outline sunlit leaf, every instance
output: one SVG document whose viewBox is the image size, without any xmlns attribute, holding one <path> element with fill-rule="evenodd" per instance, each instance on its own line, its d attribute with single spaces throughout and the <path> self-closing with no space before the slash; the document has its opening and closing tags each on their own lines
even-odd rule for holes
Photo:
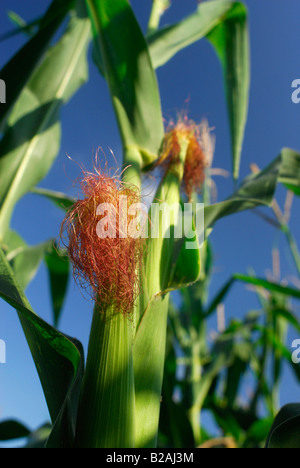
<svg viewBox="0 0 300 468">
<path fill-rule="evenodd" d="M 246 6 L 242 3 L 236 2 L 232 4 L 232 8 L 224 21 L 220 22 L 218 26 L 209 33 L 208 38 L 215 48 L 221 62 L 223 69 L 225 87 L 231 132 L 232 152 L 233 177 L 237 180 L 239 176 L 239 172 L 244 134 L 247 119 L 249 95 L 250 77 L 250 68 L 249 45 L 247 13 Z"/>
<path fill-rule="evenodd" d="M 76 448 L 131 448 L 135 446 L 135 433 L 134 422 L 135 418 L 134 381 L 132 354 L 132 322 L 121 314 L 116 314 L 112 307 L 101 311 L 96 305 L 94 313 L 90 336 L 87 360 L 78 414 L 76 438 Z"/>
<path fill-rule="evenodd" d="M 249 284 L 255 285 L 255 286 L 264 288 L 270 291 L 274 292 L 288 296 L 295 297 L 295 298 L 300 299 L 300 291 L 297 289 L 286 286 L 260 278 L 253 277 L 245 275 L 238 274 L 234 274 L 234 279 L 245 282 Z"/>
<path fill-rule="evenodd" d="M 38 187 L 34 187 L 31 191 L 31 192 L 44 197 L 48 199 L 61 209 L 64 211 L 66 211 L 74 204 L 76 200 L 70 196 L 67 195 L 61 192 L 59 192 L 48 189 Z"/>
<path fill-rule="evenodd" d="M 0 127 L 1 129 L 8 115 L 21 92 L 41 58 L 47 49 L 51 40 L 67 14 L 74 5 L 75 0 L 54 0 L 51 4 L 41 22 L 39 30 L 23 47 L 4 67 L 0 72 L 1 78 L 8 84 L 7 88 L 6 105 L 0 107 Z M 22 67 L 19 66 L 22 62 Z"/>
<path fill-rule="evenodd" d="M 271 429 L 269 435 L 266 446 L 268 448 L 300 448 L 300 404 L 296 403 L 294 404 L 289 404 L 283 407 L 279 412 L 274 421 Z"/>
<path fill-rule="evenodd" d="M 216 0 L 203 3 L 199 5 L 195 13 L 194 13 L 175 24 L 166 26 L 151 34 L 147 38 L 152 61 L 154 68 L 160 67 L 167 63 L 173 56 L 183 49 L 201 39 L 205 38 L 207 34 L 215 28 L 220 22 L 224 20 L 232 8 L 232 2 Z"/>
<path fill-rule="evenodd" d="M 293 150 L 289 148 L 283 148 L 281 152 L 282 164 L 279 181 L 283 184 L 289 189 L 293 191 L 296 195 L 300 196 L 300 153 Z"/>
<path fill-rule="evenodd" d="M 240 2 L 232 2 L 220 0 L 201 2 L 196 12 L 176 24 L 164 27 L 148 37 L 149 47 L 153 64 L 155 68 L 163 65 L 177 53 L 186 47 L 205 37 L 211 42 L 220 60 L 223 70 L 225 88 L 231 133 L 232 149 L 233 173 L 234 179 L 238 178 L 244 134 L 248 109 L 250 73 L 249 42 L 249 37 L 247 19 L 247 11 L 245 5 Z"/>
<path fill-rule="evenodd" d="M 101 57 L 100 70 L 104 69 L 104 75 L 108 83 L 122 138 L 125 152 L 132 147 L 136 148 L 143 158 L 143 163 L 134 162 L 138 164 L 148 164 L 156 159 L 162 140 L 164 131 L 157 80 L 153 69 L 146 42 L 142 32 L 136 20 L 128 0 L 86 0 L 93 28 L 96 57 Z M 126 165 L 133 161 L 125 160 Z"/>
<path fill-rule="evenodd" d="M 90 27 L 88 19 L 73 17 L 68 29 L 59 42 L 47 53 L 46 57 L 32 77 L 17 102 L 9 119 L 9 126 L 0 144 L 0 238 L 3 238 L 9 226 L 10 220 L 15 204 L 23 195 L 40 181 L 48 172 L 59 150 L 60 134 L 59 111 L 63 103 L 67 102 L 77 89 L 86 79 L 86 52 L 90 37 Z"/>
<path fill-rule="evenodd" d="M 39 375 L 52 421 L 54 426 L 48 442 L 49 446 L 56 447 L 70 447 L 73 442 L 80 386 L 83 373 L 83 353 L 81 344 L 76 340 L 67 337 L 56 330 L 34 313 L 25 295 L 14 277 L 13 271 L 7 261 L 2 249 L 0 249 L 0 297 L 16 309 Z"/>
<path fill-rule="evenodd" d="M 6 420 L 0 423 L 0 439 L 1 441 L 5 441 L 15 439 L 26 437 L 30 434 L 30 430 L 18 421 L 12 420 Z"/>
</svg>

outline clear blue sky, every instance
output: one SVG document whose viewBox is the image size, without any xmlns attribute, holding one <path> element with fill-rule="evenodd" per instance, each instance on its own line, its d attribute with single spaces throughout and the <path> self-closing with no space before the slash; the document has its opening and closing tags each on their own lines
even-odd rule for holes
<svg viewBox="0 0 300 468">
<path fill-rule="evenodd" d="M 300 76 L 300 58 L 299 33 L 300 3 L 296 0 L 247 0 L 250 26 L 251 68 L 251 86 L 249 111 L 242 157 L 241 178 L 249 174 L 249 164 L 255 163 L 263 167 L 273 160 L 285 145 L 300 151 L 300 106 L 291 102 L 291 82 Z M 196 120 L 206 117 L 215 129 L 216 143 L 214 166 L 231 170 L 231 158 L 228 123 L 220 65 L 210 45 L 205 39 L 179 54 L 157 72 L 165 118 L 175 115 L 189 98 L 190 117 Z M 66 154 L 90 167 L 93 152 L 100 146 L 108 153 L 110 147 L 120 161 L 120 140 L 106 85 L 91 61 L 89 72 L 89 81 L 62 111 L 62 139 L 59 155 L 48 177 L 39 185 L 71 194 L 71 179 L 78 175 L 77 168 L 67 159 Z M 15 311 L 1 301 L 0 306 L 0 338 L 6 341 L 7 364 L 0 364 L 0 419 L 17 418 L 34 429 L 49 418 L 41 387 Z M 247 212 L 219 221 L 212 235 L 215 258 L 215 272 L 211 288 L 211 295 L 235 272 L 243 273 L 252 267 L 259 276 L 271 269 L 271 249 L 279 241 L 275 230 L 253 214 Z M 58 234 L 62 214 L 46 201 L 27 195 L 18 205 L 11 225 L 32 245 Z M 85 300 L 75 286 L 71 283 L 60 326 L 62 331 L 81 340 L 86 348 L 93 305 Z M 13 10 L 28 22 L 46 10 L 50 2 L 2 0 L 0 7 L 0 30 L 2 34 L 13 27 L 7 18 L 7 10 Z M 46 271 L 43 266 L 26 292 L 34 310 L 46 320 L 52 320 Z M 226 301 L 226 319 L 244 315 L 252 308 L 258 307 L 255 297 L 241 285 L 236 285 Z M 173 0 L 173 6 L 163 19 L 163 23 L 171 23 L 194 11 L 197 0 Z M 23 41 L 19 37 L 0 43 L 0 68 L 4 65 Z M 287 372 L 281 403 L 300 400 L 299 388 Z M 132 0 L 132 5 L 143 28 L 146 26 L 151 4 L 150 0 Z M 280 236 L 282 277 L 291 277 L 295 272 L 285 244 Z M 232 180 L 217 178 L 219 201 L 232 192 Z M 296 238 L 300 239 L 299 200 L 294 203 L 292 228 Z M 277 193 L 281 201 L 283 191 Z M 294 311 L 299 315 L 299 308 Z"/>
</svg>

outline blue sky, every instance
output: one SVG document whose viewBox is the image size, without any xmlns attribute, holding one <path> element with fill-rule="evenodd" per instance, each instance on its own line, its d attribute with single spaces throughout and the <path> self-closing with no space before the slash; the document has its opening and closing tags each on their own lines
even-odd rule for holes
<svg viewBox="0 0 300 468">
<path fill-rule="evenodd" d="M 292 81 L 300 77 L 299 25 L 300 3 L 296 0 L 282 0 L 270 1 L 248 0 L 251 59 L 251 81 L 249 111 L 241 163 L 241 178 L 248 175 L 250 164 L 255 163 L 262 168 L 274 159 L 285 145 L 300 151 L 300 106 L 291 102 Z M 213 166 L 231 171 L 231 155 L 228 122 L 220 64 L 211 46 L 205 39 L 181 52 L 157 72 L 163 111 L 165 118 L 174 117 L 189 99 L 189 116 L 198 122 L 205 116 L 214 130 L 217 142 Z M 100 146 L 108 155 L 110 147 L 120 162 L 121 158 L 120 140 L 106 84 L 90 60 L 89 81 L 62 111 L 62 137 L 59 155 L 53 167 L 41 186 L 72 193 L 71 181 L 78 175 L 78 168 L 67 159 L 67 154 L 89 167 L 95 150 Z M 295 271 L 284 240 L 274 229 L 252 213 L 247 212 L 222 220 L 217 224 L 211 237 L 215 256 L 215 271 L 211 287 L 211 294 L 217 291 L 234 272 L 245 273 L 251 267 L 260 277 L 272 268 L 271 250 L 275 245 L 280 247 L 282 277 L 293 277 Z M 17 418 L 34 429 L 49 418 L 41 387 L 15 311 L 1 301 L 0 306 L 0 338 L 6 341 L 7 364 L 0 364 L 0 419 Z M 58 235 L 62 214 L 48 202 L 28 194 L 18 205 L 13 216 L 12 226 L 32 245 Z M 79 338 L 86 348 L 93 306 L 72 283 L 70 285 L 60 326 L 63 332 Z M 50 2 L 2 0 L 0 7 L 0 30 L 2 34 L 12 28 L 6 12 L 12 9 L 28 22 L 43 13 Z M 27 290 L 28 297 L 35 311 L 46 320 L 52 320 L 47 275 L 44 266 Z M 231 317 L 242 317 L 252 308 L 258 308 L 256 297 L 241 285 L 235 285 L 225 304 L 227 324 Z M 173 0 L 173 6 L 164 16 L 162 24 L 171 23 L 194 11 L 197 0 Z M 0 43 L 0 68 L 24 42 L 18 37 Z M 287 371 L 281 402 L 300 401 L 299 388 Z M 132 0 L 132 5 L 143 29 L 145 29 L 151 5 L 150 0 Z M 232 180 L 218 177 L 216 181 L 218 188 L 218 200 L 222 200 L 233 191 Z M 299 212 L 299 201 L 295 199 L 291 226 L 296 239 L 300 239 Z M 284 190 L 278 190 L 277 197 L 281 204 L 284 199 Z M 294 310 L 299 315 L 299 307 Z"/>
</svg>

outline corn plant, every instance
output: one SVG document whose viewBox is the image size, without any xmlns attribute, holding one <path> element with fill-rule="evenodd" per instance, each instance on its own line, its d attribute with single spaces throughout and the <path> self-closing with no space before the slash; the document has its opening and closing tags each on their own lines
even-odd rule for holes
<svg viewBox="0 0 300 468">
<path fill-rule="evenodd" d="M 259 278 L 252 272 L 248 275 L 234 274 L 212 299 L 208 302 L 210 283 L 213 275 L 214 263 L 213 245 L 208 241 L 199 280 L 189 287 L 180 290 L 181 300 L 170 303 L 167 350 L 160 421 L 159 443 L 164 447 L 168 446 L 183 447 L 199 445 L 204 448 L 224 447 L 229 448 L 263 448 L 269 437 L 274 418 L 279 411 L 280 392 L 285 383 L 281 378 L 283 367 L 287 364 L 299 383 L 299 368 L 293 364 L 287 341 L 288 331 L 293 329 L 299 334 L 299 323 L 295 311 L 295 303 L 299 298 L 299 292 L 295 287 L 290 288 L 280 276 L 279 249 L 272 250 L 273 268 L 272 274 L 267 279 Z M 299 254 L 297 245 L 288 225 L 291 214 L 292 202 L 297 191 L 296 185 L 292 191 L 287 191 L 286 200 L 282 211 L 274 196 L 269 215 L 258 212 L 261 217 L 286 237 L 291 256 L 294 262 L 296 275 L 299 274 L 298 264 Z M 226 296 L 231 293 L 234 285 L 239 282 L 247 284 L 257 296 L 259 308 L 247 312 L 244 319 L 231 319 L 229 324 L 225 326 L 223 306 Z M 209 412 L 215 421 L 218 437 L 201 417 L 202 411 Z M 209 332 L 211 319 L 217 314 L 218 331 L 212 337 Z M 204 189 L 209 197 L 209 178 L 207 177 Z M 285 438 L 290 442 L 292 438 L 290 434 Z M 178 373 L 173 371 L 178 368 L 182 370 Z M 281 439 L 276 443 L 281 447 Z"/>
<path fill-rule="evenodd" d="M 278 183 L 299 194 L 299 153 L 285 147 L 268 167 L 239 180 L 239 172 L 249 96 L 249 43 L 246 7 L 240 2 L 212 0 L 200 4 L 194 13 L 177 24 L 160 28 L 160 19 L 169 2 L 154 0 L 147 34 L 143 33 L 127 0 L 54 0 L 45 15 L 29 25 L 17 29 L 16 33 L 32 31 L 28 41 L 1 71 L 0 76 L 7 84 L 6 104 L 0 107 L 1 142 L 0 149 L 0 295 L 17 313 L 36 366 L 52 421 L 37 434 L 30 436 L 27 429 L 18 423 L 6 420 L 0 427 L 2 439 L 29 436 L 29 446 L 52 448 L 156 448 L 164 435 L 167 446 L 199 446 L 206 438 L 200 420 L 201 408 L 208 406 L 217 414 L 210 390 L 224 367 L 230 374 L 248 358 L 250 336 L 257 323 L 247 318 L 245 323 L 233 324 L 219 339 L 210 355 L 205 344 L 205 323 L 235 281 L 244 281 L 299 298 L 299 291 L 260 279 L 235 275 L 210 305 L 205 306 L 203 300 L 209 279 L 211 250 L 209 235 L 219 219 L 245 210 L 272 205 Z M 208 39 L 221 62 L 227 103 L 232 145 L 232 173 L 235 189 L 231 196 L 218 203 L 211 203 L 209 187 L 214 142 L 207 122 L 195 123 L 184 114 L 165 127 L 156 71 L 182 49 L 201 39 Z M 93 172 L 82 169 L 81 180 L 82 198 L 75 200 L 68 195 L 44 189 L 39 185 L 50 169 L 58 153 L 60 140 L 60 110 L 88 78 L 87 51 L 91 44 L 100 78 L 106 81 L 122 142 L 122 166 L 112 174 L 99 153 L 95 159 Z M 17 203 L 29 191 L 48 198 L 66 212 L 60 246 L 52 240 L 31 248 L 10 226 L 12 214 Z M 94 308 L 87 357 L 79 340 L 61 333 L 57 328 L 71 265 L 77 283 L 91 291 Z M 54 315 L 54 324 L 47 323 L 29 304 L 25 291 L 41 259 L 45 259 L 50 276 Z M 176 362 L 169 325 L 170 321 L 176 338 L 186 353 L 188 382 L 180 408 L 174 405 L 169 365 Z M 180 223 L 180 208 L 185 202 L 204 203 L 203 242 L 198 242 L 198 233 L 177 239 L 174 232 Z M 149 174 L 157 180 L 154 199 L 159 209 L 164 205 L 177 207 L 171 217 L 158 218 L 152 209 L 145 213 L 139 211 L 144 180 Z M 136 230 L 156 228 L 156 236 L 124 236 L 132 219 L 128 214 L 130 208 L 137 210 L 145 221 Z M 179 313 L 171 300 L 173 291 L 181 291 L 188 305 Z M 167 418 L 178 414 L 182 416 L 183 425 L 176 429 Z M 238 330 L 244 333 L 245 343 L 238 347 L 233 339 Z M 61 25 L 68 25 L 54 46 L 51 41 Z M 98 207 L 109 203 L 113 213 L 99 212 Z M 227 398 L 234 401 L 235 389 L 228 386 Z M 115 236 L 101 235 L 112 228 Z M 291 241 L 287 225 L 280 224 Z M 127 201 L 127 210 L 122 209 L 123 196 Z M 261 340 L 269 338 L 263 328 Z M 194 225 L 197 213 L 193 212 Z"/>
</svg>

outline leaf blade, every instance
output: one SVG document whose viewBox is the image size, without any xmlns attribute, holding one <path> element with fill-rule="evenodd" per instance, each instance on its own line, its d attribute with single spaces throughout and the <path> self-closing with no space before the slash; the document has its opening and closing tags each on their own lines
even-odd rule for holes
<svg viewBox="0 0 300 468">
<path fill-rule="evenodd" d="M 239 2 L 235 2 L 225 21 L 221 23 L 208 34 L 208 38 L 220 59 L 223 69 L 224 80 L 231 133 L 233 178 L 237 180 L 239 176 L 239 171 L 241 159 L 242 147 L 248 111 L 249 92 L 250 84 L 250 74 L 249 43 L 247 17 L 247 11 L 245 5 Z"/>
<path fill-rule="evenodd" d="M 186 47 L 205 37 L 213 29 L 218 25 L 230 10 L 232 3 L 218 0 L 201 4 L 195 13 L 183 19 L 181 22 L 162 28 L 153 34 L 150 34 L 147 38 L 152 61 L 154 68 L 159 68 L 165 64 L 180 51 Z"/>
<path fill-rule="evenodd" d="M 298 197 L 300 194 L 300 153 L 290 148 L 283 148 L 281 152 L 282 164 L 280 174 L 279 181 L 283 184 L 290 190 L 293 191 Z"/>
<path fill-rule="evenodd" d="M 232 147 L 232 163 L 234 180 L 238 179 L 242 147 L 247 117 L 248 109 L 250 78 L 249 37 L 247 19 L 247 11 L 243 3 L 216 0 L 200 4 L 196 12 L 178 23 L 161 29 L 148 37 L 149 48 L 154 68 L 158 68 L 168 62 L 173 56 L 186 47 L 206 37 L 211 43 L 222 65 L 230 127 Z"/>
<path fill-rule="evenodd" d="M 253 174 L 245 178 L 240 187 L 234 194 L 224 201 L 205 207 L 205 228 L 212 227 L 216 221 L 222 218 L 244 210 L 252 209 L 258 206 L 269 206 L 273 199 L 275 191 L 279 178 L 282 162 L 281 157 L 278 157 L 265 169 L 256 174 Z"/>
<path fill-rule="evenodd" d="M 5 82 L 9 84 L 7 91 L 6 105 L 0 107 L 0 128 L 3 126 L 6 119 L 13 106 L 33 71 L 47 48 L 48 44 L 67 14 L 74 4 L 74 0 L 62 1 L 64 0 L 54 0 L 45 15 L 39 31 L 25 45 L 5 66 L 1 71 L 1 77 Z M 23 65 L 22 68 L 19 67 L 20 61 Z"/>
</svg>

